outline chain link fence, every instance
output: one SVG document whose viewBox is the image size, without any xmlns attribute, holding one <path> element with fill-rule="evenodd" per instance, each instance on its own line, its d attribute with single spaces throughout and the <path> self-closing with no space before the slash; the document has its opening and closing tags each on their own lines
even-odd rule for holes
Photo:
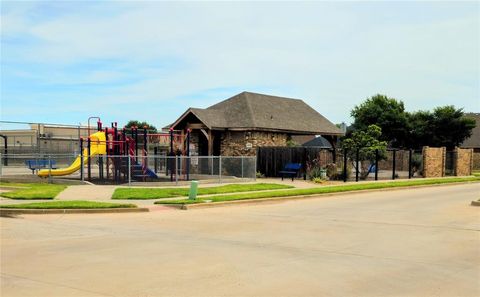
<svg viewBox="0 0 480 297">
<path fill-rule="evenodd" d="M 191 180 L 210 180 L 214 182 L 232 182 L 251 181 L 256 179 L 256 157 L 240 156 L 236 157 L 218 156 L 183 156 L 147 155 L 127 156 L 95 155 L 90 158 L 76 154 L 20 154 L 8 155 L 2 154 L 0 158 L 0 175 L 1 179 L 10 178 L 25 179 L 34 181 L 43 178 L 52 179 L 89 181 L 95 184 L 125 184 L 151 182 L 157 182 L 176 183 Z"/>
</svg>

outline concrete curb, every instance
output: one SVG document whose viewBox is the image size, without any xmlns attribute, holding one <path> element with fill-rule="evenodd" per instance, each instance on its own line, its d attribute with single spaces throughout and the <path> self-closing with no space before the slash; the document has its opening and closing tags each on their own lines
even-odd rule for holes
<svg viewBox="0 0 480 297">
<path fill-rule="evenodd" d="M 122 213 L 143 212 L 147 212 L 150 210 L 147 208 L 114 208 L 82 209 L 20 209 L 0 208 L 0 216 L 4 216 L 26 214 L 84 214 L 107 213 Z"/>
<path fill-rule="evenodd" d="M 479 181 L 467 181 L 469 182 L 464 182 L 441 184 L 422 185 L 410 186 L 406 186 L 391 188 L 370 189 L 350 191 L 331 193 L 305 195 L 277 197 L 253 199 L 249 199 L 229 201 L 216 202 L 192 204 L 159 204 L 165 206 L 183 210 L 220 207 L 248 204 L 254 204 L 277 203 L 305 199 L 321 198 L 325 197 L 346 195 L 350 194 L 386 191 L 390 191 L 423 188 L 433 187 L 450 186 L 466 184 L 479 183 Z"/>
<path fill-rule="evenodd" d="M 471 205 L 474 206 L 480 206 L 480 201 L 471 201 Z"/>
</svg>

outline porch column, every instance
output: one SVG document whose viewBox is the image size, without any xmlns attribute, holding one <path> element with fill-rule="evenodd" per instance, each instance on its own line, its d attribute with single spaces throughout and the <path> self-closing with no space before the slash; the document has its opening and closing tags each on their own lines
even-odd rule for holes
<svg viewBox="0 0 480 297">
<path fill-rule="evenodd" d="M 211 130 L 209 128 L 208 133 L 208 155 L 211 156 L 213 155 L 213 135 Z"/>
</svg>

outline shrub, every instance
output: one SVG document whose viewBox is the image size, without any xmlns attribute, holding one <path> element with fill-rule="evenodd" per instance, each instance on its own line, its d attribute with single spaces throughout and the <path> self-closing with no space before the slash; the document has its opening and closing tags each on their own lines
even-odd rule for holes
<svg viewBox="0 0 480 297">
<path fill-rule="evenodd" d="M 313 180 L 318 179 L 324 179 L 324 181 L 327 177 L 325 173 L 325 169 L 324 169 L 320 167 L 313 167 L 308 174 L 309 179 L 313 181 Z"/>
<path fill-rule="evenodd" d="M 330 180 L 343 180 L 343 166 L 338 166 L 334 163 L 331 163 L 326 166 L 327 171 L 327 175 Z M 347 179 L 349 179 L 350 178 L 353 166 L 348 162 L 347 165 Z"/>
<path fill-rule="evenodd" d="M 328 163 L 326 167 L 326 173 L 328 178 L 331 179 L 335 179 L 335 178 L 338 173 L 337 165 L 334 163 Z"/>
<path fill-rule="evenodd" d="M 312 161 L 308 161 L 306 165 L 306 172 L 309 179 L 313 181 L 316 178 L 322 178 L 323 172 L 324 170 L 319 163 L 319 160 L 317 159 L 313 159 Z"/>
</svg>

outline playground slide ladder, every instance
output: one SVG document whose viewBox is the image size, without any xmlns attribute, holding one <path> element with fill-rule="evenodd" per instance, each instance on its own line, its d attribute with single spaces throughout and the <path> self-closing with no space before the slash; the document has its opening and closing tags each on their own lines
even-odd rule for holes
<svg viewBox="0 0 480 297">
<path fill-rule="evenodd" d="M 156 179 L 159 177 L 148 167 L 146 153 L 144 150 L 142 157 L 141 164 L 136 161 L 134 156 L 135 154 L 135 148 L 129 148 L 129 152 L 127 157 L 122 158 L 121 168 L 123 172 L 127 172 L 128 168 L 128 158 L 130 158 L 130 163 L 131 177 L 136 180 L 140 180 L 144 181 L 148 178 L 152 178 Z"/>
</svg>

